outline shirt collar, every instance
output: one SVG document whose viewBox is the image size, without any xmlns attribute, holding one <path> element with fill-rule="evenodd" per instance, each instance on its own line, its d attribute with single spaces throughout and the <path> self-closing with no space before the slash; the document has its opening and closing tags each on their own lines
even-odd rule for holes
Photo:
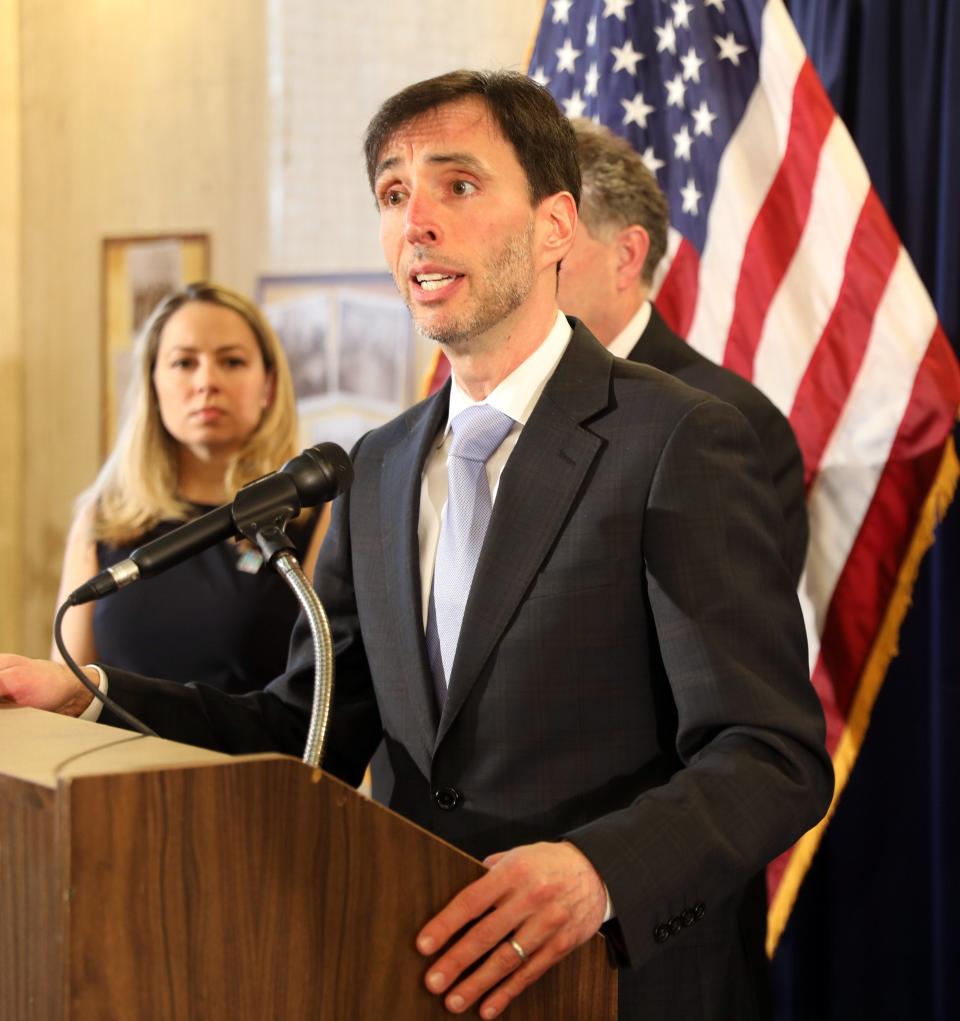
<svg viewBox="0 0 960 1021">
<path fill-rule="evenodd" d="M 631 352 L 649 323 L 651 312 L 651 303 L 645 300 L 623 329 L 607 347 L 611 354 L 620 358 L 626 358 Z"/>
<path fill-rule="evenodd" d="M 451 388 L 447 424 L 442 437 L 449 431 L 449 423 L 461 410 L 478 403 L 486 403 L 509 416 L 521 425 L 525 424 L 566 349 L 572 334 L 572 328 L 562 312 L 558 312 L 556 318 L 544 341 L 491 392 L 483 402 L 476 402 L 459 387 L 455 378 L 451 378 Z"/>
</svg>

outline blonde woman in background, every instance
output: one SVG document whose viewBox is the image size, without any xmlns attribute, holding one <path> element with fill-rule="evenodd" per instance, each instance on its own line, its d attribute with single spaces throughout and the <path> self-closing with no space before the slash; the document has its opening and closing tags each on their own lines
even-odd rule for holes
<svg viewBox="0 0 960 1021">
<path fill-rule="evenodd" d="M 127 412 L 116 443 L 93 486 L 82 495 L 68 536 L 58 604 L 87 578 L 125 558 L 134 548 L 231 499 L 239 487 L 273 470 L 298 452 L 296 413 L 289 369 L 277 338 L 256 306 L 238 293 L 214 284 L 194 283 L 165 299 L 155 310 L 137 342 Z M 234 693 L 256 690 L 284 670 L 290 632 L 298 611 L 295 597 L 250 545 L 226 540 L 160 575 L 68 612 L 63 623 L 64 643 L 78 662 L 103 662 L 136 672 L 179 681 L 198 681 Z M 312 573 L 327 517 L 307 512 L 287 528 L 309 577 Z"/>
</svg>

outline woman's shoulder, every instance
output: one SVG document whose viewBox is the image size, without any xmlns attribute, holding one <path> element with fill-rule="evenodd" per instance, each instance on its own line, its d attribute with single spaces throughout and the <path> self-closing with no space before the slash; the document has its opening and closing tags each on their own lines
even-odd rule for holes
<svg viewBox="0 0 960 1021">
<path fill-rule="evenodd" d="M 79 499 L 75 507 L 75 512 L 67 533 L 67 545 L 87 545 L 95 543 L 97 512 L 97 502 L 95 498 L 87 496 Z"/>
</svg>

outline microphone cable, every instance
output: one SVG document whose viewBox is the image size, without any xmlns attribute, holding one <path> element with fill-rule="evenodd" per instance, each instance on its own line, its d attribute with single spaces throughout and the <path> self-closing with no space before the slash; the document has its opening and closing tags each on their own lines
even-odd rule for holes
<svg viewBox="0 0 960 1021">
<path fill-rule="evenodd" d="M 91 682 L 66 648 L 62 638 L 62 620 L 67 610 L 75 605 L 69 597 L 57 610 L 54 625 L 54 640 L 57 648 L 65 663 L 87 690 L 108 709 L 121 719 L 131 728 L 146 736 L 159 737 L 157 733 L 101 691 L 99 687 Z"/>
</svg>

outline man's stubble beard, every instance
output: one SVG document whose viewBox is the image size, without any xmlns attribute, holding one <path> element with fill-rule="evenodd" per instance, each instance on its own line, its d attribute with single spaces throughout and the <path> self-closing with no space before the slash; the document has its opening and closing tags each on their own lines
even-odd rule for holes
<svg viewBox="0 0 960 1021">
<path fill-rule="evenodd" d="M 448 320 L 420 322 L 415 304 L 407 298 L 408 308 L 419 332 L 430 340 L 451 347 L 465 347 L 471 339 L 484 333 L 500 322 L 522 305 L 532 291 L 534 280 L 532 247 L 534 228 L 532 219 L 522 233 L 508 238 L 495 258 L 481 267 L 484 283 L 484 291 L 475 295 L 475 308 L 467 310 L 461 317 Z M 476 282 L 479 278 L 472 274 L 471 281 Z"/>
</svg>

